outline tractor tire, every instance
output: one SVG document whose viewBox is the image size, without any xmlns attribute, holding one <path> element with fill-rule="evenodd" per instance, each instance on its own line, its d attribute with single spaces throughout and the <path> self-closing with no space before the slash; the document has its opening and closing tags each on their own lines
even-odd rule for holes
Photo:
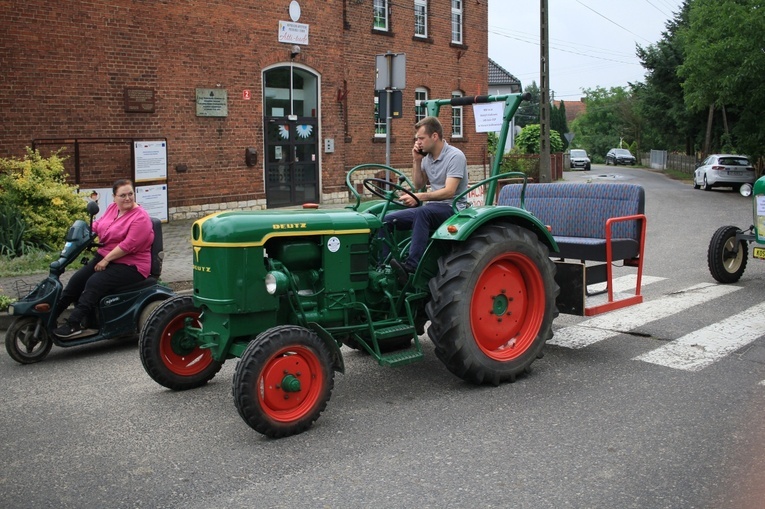
<svg viewBox="0 0 765 509">
<path fill-rule="evenodd" d="M 496 224 L 483 227 L 474 233 L 470 239 L 454 248 L 439 260 L 438 274 L 431 279 L 429 285 L 432 299 L 425 308 L 432 322 L 427 332 L 435 346 L 436 355 L 455 376 L 474 383 L 498 385 L 502 382 L 512 382 L 529 368 L 536 358 L 541 357 L 544 343 L 552 337 L 552 321 L 558 313 L 555 302 L 560 289 L 554 279 L 556 267 L 549 257 L 548 249 L 533 232 L 515 225 Z"/>
<path fill-rule="evenodd" d="M 248 345 L 237 366 L 233 381 L 232 391 L 236 407 L 243 420 L 256 431 L 272 438 L 286 437 L 306 431 L 326 407 L 334 385 L 334 374 L 329 348 L 311 329 L 288 325 L 274 327 L 260 334 Z"/>
<path fill-rule="evenodd" d="M 15 319 L 11 324 L 6 332 L 5 339 L 5 343 L 6 349 L 10 357 L 17 362 L 23 364 L 29 364 L 38 362 L 44 359 L 48 354 L 52 348 L 53 342 L 46 328 L 41 325 L 39 336 L 35 337 L 34 333 L 37 326 L 38 318 L 26 316 Z"/>
<path fill-rule="evenodd" d="M 733 283 L 738 281 L 743 274 L 747 265 L 748 255 L 748 246 L 746 241 L 742 240 L 739 243 L 738 253 L 734 253 L 736 238 L 736 234 L 741 231 L 736 226 L 724 226 L 719 228 L 713 235 L 708 248 L 708 265 L 710 272 L 714 279 L 721 283 Z"/>
<path fill-rule="evenodd" d="M 210 350 L 199 348 L 194 339 L 186 335 L 184 331 L 186 317 L 195 321 L 195 326 L 199 326 L 198 319 L 201 311 L 194 304 L 191 296 L 177 296 L 162 302 L 148 318 L 140 333 L 139 342 L 139 353 L 144 368 L 151 378 L 159 384 L 169 389 L 178 391 L 196 388 L 205 384 L 215 376 L 222 367 L 222 362 L 214 359 Z"/>
</svg>

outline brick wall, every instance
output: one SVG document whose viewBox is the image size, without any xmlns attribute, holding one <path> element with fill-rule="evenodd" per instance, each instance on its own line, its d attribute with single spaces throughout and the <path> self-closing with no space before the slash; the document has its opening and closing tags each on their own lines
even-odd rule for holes
<svg viewBox="0 0 765 509">
<path fill-rule="evenodd" d="M 81 140 L 79 178 L 83 187 L 109 187 L 114 179 L 130 173 L 130 139 L 168 139 L 168 200 L 172 216 L 180 217 L 226 203 L 258 208 L 265 206 L 262 70 L 272 65 L 290 63 L 290 45 L 277 42 L 278 20 L 288 20 L 289 0 L 257 1 L 181 1 L 115 0 L 71 2 L 1 1 L 0 23 L 6 33 L 0 40 L 0 157 L 21 156 L 34 139 L 67 139 L 38 146 L 44 152 L 64 147 L 70 179 L 75 182 L 74 139 Z M 391 165 L 409 169 L 414 119 L 414 91 L 417 86 L 428 88 L 430 98 L 448 98 L 455 89 L 470 95 L 487 92 L 487 2 L 464 2 L 464 46 L 450 45 L 450 0 L 429 1 L 429 38 L 425 41 L 413 39 L 413 2 L 391 2 L 390 35 L 372 31 L 372 1 L 340 0 L 302 1 L 300 23 L 309 24 L 309 43 L 293 61 L 321 75 L 320 137 L 335 139 L 335 153 L 326 153 L 319 147 L 323 202 L 342 202 L 347 196 L 344 180 L 346 170 L 360 163 L 385 163 L 385 142 L 374 138 L 374 55 L 386 52 L 407 53 L 407 86 L 404 92 L 404 118 L 392 120 Z M 222 118 L 196 117 L 195 89 L 219 87 L 228 91 L 228 117 Z M 466 153 L 470 166 L 483 165 L 487 136 L 474 133 L 471 107 L 464 107 L 465 138 L 451 141 Z M 155 90 L 155 110 L 150 113 L 126 113 L 122 96 L 126 87 L 143 87 Z M 245 166 L 244 148 L 255 147 L 260 155 L 256 167 Z M 451 121 L 449 108 L 442 108 L 441 119 L 449 133 Z M 345 102 L 337 101 L 340 90 L 348 91 Z M 251 90 L 252 100 L 242 99 L 244 89 Z M 187 172 L 176 172 L 177 165 L 186 165 Z"/>
</svg>

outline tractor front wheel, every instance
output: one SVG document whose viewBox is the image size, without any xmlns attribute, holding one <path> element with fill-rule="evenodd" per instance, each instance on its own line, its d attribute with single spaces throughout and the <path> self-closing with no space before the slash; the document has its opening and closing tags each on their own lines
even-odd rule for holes
<svg viewBox="0 0 765 509">
<path fill-rule="evenodd" d="M 557 313 L 555 300 L 560 289 L 554 279 L 555 265 L 549 258 L 547 247 L 530 230 L 514 225 L 488 225 L 474 233 L 469 240 L 454 247 L 451 252 L 440 259 L 438 274 L 430 280 L 430 292 L 433 297 L 426 307 L 431 323 L 428 333 L 435 346 L 435 353 L 451 372 L 463 379 L 478 384 L 497 384 L 507 381 L 512 382 L 540 356 L 545 342 L 552 337 L 552 322 Z"/>
<path fill-rule="evenodd" d="M 186 318 L 190 319 L 192 327 L 200 327 L 199 319 L 200 311 L 194 304 L 191 296 L 178 296 L 162 302 L 151 314 L 140 332 L 139 347 L 140 357 L 145 370 L 154 381 L 167 388 L 180 391 L 202 386 L 214 377 L 221 368 L 222 362 L 214 359 L 210 350 L 199 348 L 195 339 L 187 334 L 185 330 Z"/>
<path fill-rule="evenodd" d="M 747 264 L 748 254 L 748 246 L 746 241 L 740 240 L 737 247 L 736 240 L 736 235 L 740 230 L 734 226 L 722 226 L 713 235 L 708 248 L 708 265 L 711 275 L 718 281 L 722 283 L 733 283 L 738 281 L 743 274 Z"/>
<path fill-rule="evenodd" d="M 243 420 L 256 431 L 272 438 L 280 438 L 300 433 L 309 428 L 325 408 L 333 390 L 334 380 L 330 351 L 323 341 L 312 331 L 301 327 L 288 325 L 274 327 L 258 335 L 246 348 L 236 368 L 232 390 L 236 407 Z"/>
</svg>

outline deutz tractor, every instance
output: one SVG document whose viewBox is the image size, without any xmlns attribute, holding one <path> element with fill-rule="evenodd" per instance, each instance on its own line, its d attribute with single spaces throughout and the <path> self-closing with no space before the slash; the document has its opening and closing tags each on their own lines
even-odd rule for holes
<svg viewBox="0 0 765 509">
<path fill-rule="evenodd" d="M 213 378 L 227 359 L 240 357 L 233 380 L 233 397 L 238 413 L 251 428 L 270 437 L 282 437 L 306 431 L 324 410 L 333 389 L 335 372 L 344 372 L 343 346 L 365 352 L 382 366 L 401 366 L 424 358 L 420 337 L 429 320 L 428 334 L 437 356 L 454 375 L 478 385 L 516 381 L 542 353 L 543 345 L 551 336 L 559 290 L 549 253 L 558 249 L 546 226 L 522 208 L 492 205 L 499 177 L 524 177 L 523 173 L 499 175 L 499 157 L 493 164 L 492 176 L 470 187 L 453 201 L 453 215 L 434 232 L 416 271 L 404 282 L 391 267 L 391 259 L 405 260 L 409 243 L 409 231 L 389 231 L 382 224 L 386 212 L 403 207 L 401 196 L 415 191 L 407 175 L 389 166 L 366 164 L 352 168 L 345 181 L 356 203 L 344 209 L 323 209 L 311 206 L 296 210 L 232 211 L 210 215 L 193 223 L 191 234 L 194 273 L 193 294 L 166 300 L 150 317 L 140 333 L 140 356 L 145 369 L 158 384 L 177 391 L 201 386 Z M 428 114 L 437 116 L 441 106 L 504 101 L 503 124 L 496 153 L 503 154 L 510 120 L 524 97 L 514 94 L 427 101 Z M 459 197 L 485 186 L 486 205 L 457 210 Z M 378 199 L 363 200 L 356 183 L 360 183 Z"/>
<path fill-rule="evenodd" d="M 756 259 L 765 260 L 765 176 L 761 176 L 753 185 L 745 184 L 741 186 L 740 193 L 746 197 L 751 196 L 753 224 L 746 230 L 730 225 L 718 228 L 710 241 L 707 255 L 709 272 L 716 280 L 722 283 L 733 283 L 738 281 L 746 269 L 748 257 L 748 245 L 753 244 L 752 256 Z"/>
</svg>

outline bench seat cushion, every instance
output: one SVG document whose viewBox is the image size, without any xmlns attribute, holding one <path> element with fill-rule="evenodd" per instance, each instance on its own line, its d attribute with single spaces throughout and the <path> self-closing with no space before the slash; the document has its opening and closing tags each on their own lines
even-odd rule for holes
<svg viewBox="0 0 765 509">
<path fill-rule="evenodd" d="M 597 238 L 575 237 L 563 237 L 553 236 L 559 248 L 558 257 L 569 259 L 599 261 L 606 262 L 606 243 L 605 239 Z M 639 243 L 633 239 L 612 239 L 612 259 L 619 260 L 635 258 L 639 255 Z"/>
</svg>

